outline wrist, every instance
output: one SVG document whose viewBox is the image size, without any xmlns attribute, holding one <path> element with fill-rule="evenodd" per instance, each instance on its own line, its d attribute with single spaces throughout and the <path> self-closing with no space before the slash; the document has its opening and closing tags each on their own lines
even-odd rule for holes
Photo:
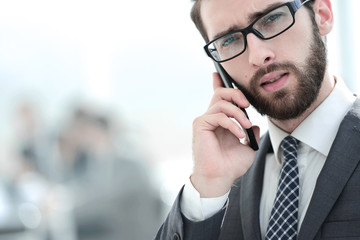
<svg viewBox="0 0 360 240">
<path fill-rule="evenodd" d="M 199 193 L 201 198 L 214 198 L 222 196 L 229 192 L 232 186 L 233 182 L 234 181 L 227 178 L 210 178 L 198 175 L 194 173 L 195 174 L 191 175 L 190 180 L 193 186 Z"/>
</svg>

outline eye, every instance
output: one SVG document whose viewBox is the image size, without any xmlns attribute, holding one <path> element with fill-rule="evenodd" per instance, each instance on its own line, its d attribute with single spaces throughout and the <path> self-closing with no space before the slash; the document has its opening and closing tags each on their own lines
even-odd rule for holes
<svg viewBox="0 0 360 240">
<path fill-rule="evenodd" d="M 287 9 L 283 8 L 282 9 L 278 9 L 273 11 L 259 19 L 254 26 L 254 30 L 255 29 L 263 35 L 265 36 L 274 34 L 286 27 L 292 22 L 291 19 L 291 14 L 288 14 L 284 11 Z"/>
<path fill-rule="evenodd" d="M 262 22 L 262 25 L 265 26 L 269 24 L 273 23 L 280 20 L 283 15 L 282 13 L 275 13 L 264 17 L 261 22 Z"/>
<path fill-rule="evenodd" d="M 229 35 L 231 36 L 226 36 L 221 45 L 222 47 L 226 47 L 232 44 L 236 39 L 233 35 Z"/>
<path fill-rule="evenodd" d="M 242 34 L 230 34 L 225 36 L 222 38 L 218 40 L 220 40 L 220 44 L 221 48 L 225 48 L 230 47 L 236 44 L 242 43 Z"/>
</svg>

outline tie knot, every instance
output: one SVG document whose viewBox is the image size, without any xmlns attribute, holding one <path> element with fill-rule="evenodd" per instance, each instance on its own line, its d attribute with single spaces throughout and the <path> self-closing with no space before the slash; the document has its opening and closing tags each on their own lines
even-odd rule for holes
<svg viewBox="0 0 360 240">
<path fill-rule="evenodd" d="M 289 155 L 290 155 L 296 158 L 297 154 L 297 150 L 299 142 L 300 141 L 289 135 L 282 140 L 281 144 L 281 148 L 283 152 L 286 161 L 287 158 L 288 160 Z"/>
</svg>

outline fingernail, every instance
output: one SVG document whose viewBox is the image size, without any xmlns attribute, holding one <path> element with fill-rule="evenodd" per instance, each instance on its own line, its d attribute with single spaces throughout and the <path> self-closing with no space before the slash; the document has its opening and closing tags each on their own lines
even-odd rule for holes
<svg viewBox="0 0 360 240">
<path fill-rule="evenodd" d="M 245 116 L 246 121 L 250 126 L 251 127 L 252 126 L 252 122 L 247 118 Z"/>
<path fill-rule="evenodd" d="M 248 104 L 249 104 L 249 103 L 246 97 L 242 97 L 242 99 L 243 103 Z"/>
</svg>

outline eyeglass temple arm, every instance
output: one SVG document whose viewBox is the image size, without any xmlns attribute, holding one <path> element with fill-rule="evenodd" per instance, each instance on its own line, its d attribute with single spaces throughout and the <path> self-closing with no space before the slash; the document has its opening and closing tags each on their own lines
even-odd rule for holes
<svg viewBox="0 0 360 240">
<path fill-rule="evenodd" d="M 306 0 L 302 2 L 300 1 L 302 0 L 297 0 L 290 2 L 290 3 L 295 11 L 295 12 L 303 5 L 310 1 L 313 1 L 311 0 Z"/>
</svg>

